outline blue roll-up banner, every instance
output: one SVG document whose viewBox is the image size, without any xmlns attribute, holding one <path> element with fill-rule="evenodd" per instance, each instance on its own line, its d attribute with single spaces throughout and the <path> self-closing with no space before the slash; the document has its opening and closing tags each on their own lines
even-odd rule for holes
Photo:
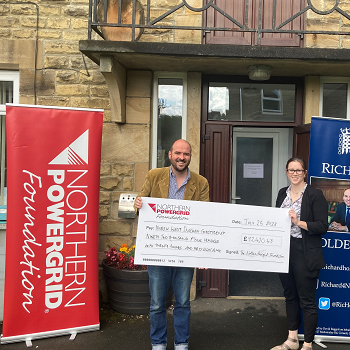
<svg viewBox="0 0 350 350">
<path fill-rule="evenodd" d="M 326 265 L 320 272 L 316 294 L 316 300 L 319 310 L 319 320 L 315 338 L 315 342 L 350 342 L 350 233 L 345 224 L 345 205 L 343 199 L 345 190 L 350 188 L 350 121 L 347 120 L 313 117 L 311 123 L 309 166 L 309 182 L 312 186 L 322 190 L 328 203 L 328 218 L 329 224 L 335 214 L 343 220 L 343 231 L 337 231 L 331 227 L 328 233 L 323 236 L 323 249 Z"/>
</svg>

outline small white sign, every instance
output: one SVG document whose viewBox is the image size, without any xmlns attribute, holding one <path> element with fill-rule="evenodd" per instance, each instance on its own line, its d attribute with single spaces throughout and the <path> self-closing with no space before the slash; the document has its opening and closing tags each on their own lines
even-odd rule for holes
<svg viewBox="0 0 350 350">
<path fill-rule="evenodd" d="M 146 197 L 142 197 L 143 205 L 139 213 L 139 218 L 136 245 L 135 263 L 145 265 L 183 266 L 237 270 L 279 272 L 283 273 L 288 272 L 289 256 L 290 229 L 291 225 L 288 209 L 244 205 L 165 199 Z"/>
<path fill-rule="evenodd" d="M 244 163 L 243 172 L 243 178 L 264 178 L 264 164 L 260 164 Z"/>
</svg>

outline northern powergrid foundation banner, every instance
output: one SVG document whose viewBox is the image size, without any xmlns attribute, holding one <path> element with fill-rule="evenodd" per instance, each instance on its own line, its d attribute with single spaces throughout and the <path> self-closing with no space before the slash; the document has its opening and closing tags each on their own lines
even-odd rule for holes
<svg viewBox="0 0 350 350">
<path fill-rule="evenodd" d="M 3 332 L 0 343 L 24 341 L 45 337 L 83 332 L 99 329 L 98 284 L 98 217 L 101 145 L 103 110 L 94 110 L 16 105 L 7 105 L 6 110 L 7 142 L 7 172 L 8 182 L 5 285 Z"/>
<path fill-rule="evenodd" d="M 311 124 L 310 153 L 309 162 L 309 176 L 311 185 L 322 190 L 328 202 L 328 215 L 329 225 L 335 219 L 341 226 L 331 225 L 328 233 L 322 237 L 323 249 L 326 265 L 320 272 L 316 294 L 316 300 L 319 311 L 319 318 L 315 341 L 350 342 L 350 232 L 345 223 L 345 211 L 344 194 L 350 187 L 350 121 L 344 120 L 313 117 Z"/>
</svg>

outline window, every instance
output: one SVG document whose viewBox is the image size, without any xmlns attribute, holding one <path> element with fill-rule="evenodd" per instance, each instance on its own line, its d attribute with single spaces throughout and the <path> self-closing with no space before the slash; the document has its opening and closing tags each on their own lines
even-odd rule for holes
<svg viewBox="0 0 350 350">
<path fill-rule="evenodd" d="M 185 73 L 181 74 L 171 73 L 155 73 L 153 95 L 153 116 L 152 139 L 152 168 L 169 166 L 168 152 L 173 142 L 180 138 L 186 139 L 187 102 L 187 76 Z"/>
<path fill-rule="evenodd" d="M 19 73 L 10 71 L 0 71 L 0 147 L 0 205 L 5 205 L 7 201 L 7 183 L 6 178 L 7 178 L 6 155 L 6 103 L 19 103 Z"/>
<path fill-rule="evenodd" d="M 282 90 L 280 89 L 261 89 L 261 96 L 262 114 L 277 114 L 282 115 L 283 113 L 283 105 Z"/>
<path fill-rule="evenodd" d="M 210 82 L 209 87 L 208 120 L 235 121 L 279 122 L 294 122 L 296 89 L 295 84 L 246 83 Z"/>
<path fill-rule="evenodd" d="M 350 119 L 350 88 L 349 90 L 350 78 L 326 77 L 322 77 L 320 87 L 320 100 L 319 113 L 321 116 L 342 119 Z"/>
</svg>

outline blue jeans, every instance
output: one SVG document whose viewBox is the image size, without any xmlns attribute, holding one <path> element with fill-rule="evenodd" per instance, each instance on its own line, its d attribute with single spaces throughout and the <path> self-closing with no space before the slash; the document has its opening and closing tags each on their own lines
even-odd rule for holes
<svg viewBox="0 0 350 350">
<path fill-rule="evenodd" d="M 153 345 L 160 344 L 167 344 L 167 329 L 166 306 L 166 298 L 170 282 L 172 282 L 173 292 L 174 290 L 175 302 L 173 316 L 175 335 L 175 344 L 187 344 L 189 336 L 190 311 L 190 288 L 193 276 L 194 269 L 185 267 L 148 266 L 149 282 L 149 287 L 151 296 L 150 313 L 150 320 L 151 332 L 150 330 L 151 342 Z"/>
</svg>

